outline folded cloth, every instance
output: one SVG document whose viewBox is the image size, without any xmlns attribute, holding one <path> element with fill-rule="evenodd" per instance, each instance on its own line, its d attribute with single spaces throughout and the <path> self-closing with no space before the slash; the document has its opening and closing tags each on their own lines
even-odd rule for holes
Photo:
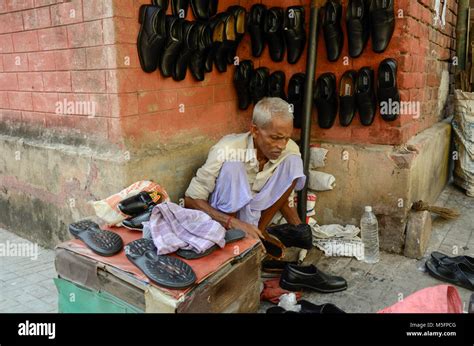
<svg viewBox="0 0 474 346">
<path fill-rule="evenodd" d="M 332 238 L 344 238 L 348 239 L 356 237 L 360 232 L 360 228 L 353 225 L 347 225 L 345 226 L 336 224 L 330 225 L 323 225 L 321 226 L 317 224 L 310 224 L 312 230 L 313 238 L 325 239 Z"/>
<path fill-rule="evenodd" d="M 279 282 L 280 278 L 271 279 L 263 282 L 264 286 L 263 290 L 261 293 L 261 301 L 266 300 L 271 302 L 275 304 L 278 304 L 282 295 L 292 293 L 292 292 L 285 290 L 280 287 Z M 301 297 L 301 292 L 294 292 L 298 301 Z"/>
<path fill-rule="evenodd" d="M 149 221 L 143 223 L 145 230 L 144 234 L 150 233 L 157 250 L 157 254 L 160 255 L 171 253 L 179 249 L 192 250 L 201 254 L 216 244 L 222 248 L 225 246 L 225 228 L 217 222 L 212 220 L 210 216 L 201 211 L 183 208 L 176 204 L 171 202 L 166 202 L 157 205 L 154 207 Z"/>
<path fill-rule="evenodd" d="M 403 300 L 391 306 L 381 310 L 377 313 L 443 313 L 463 313 L 462 302 L 458 290 L 454 286 L 448 285 L 438 285 L 438 286 L 426 288 L 416 292 L 403 299 Z"/>
<path fill-rule="evenodd" d="M 309 184 L 309 189 L 316 191 L 324 191 L 333 190 L 335 186 L 335 182 L 336 180 L 334 176 L 330 174 L 322 172 L 314 171 L 310 171 Z"/>
<path fill-rule="evenodd" d="M 315 147 L 311 147 L 310 150 L 310 169 L 314 169 L 321 168 L 325 166 L 325 162 L 328 151 L 329 150 L 321 148 Z"/>
</svg>

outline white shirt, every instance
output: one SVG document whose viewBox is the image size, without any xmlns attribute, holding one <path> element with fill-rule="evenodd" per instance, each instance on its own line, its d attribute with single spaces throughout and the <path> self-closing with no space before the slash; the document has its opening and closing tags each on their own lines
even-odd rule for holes
<svg viewBox="0 0 474 346">
<path fill-rule="evenodd" d="M 188 197 L 201 200 L 208 200 L 209 196 L 214 190 L 217 178 L 224 162 L 229 161 L 239 161 L 244 163 L 246 168 L 248 181 L 250 185 L 252 192 L 256 193 L 260 191 L 276 169 L 283 160 L 290 155 L 296 155 L 301 156 L 298 145 L 293 140 L 289 140 L 285 149 L 277 160 L 270 160 L 264 165 L 263 170 L 259 173 L 259 163 L 256 156 L 256 151 L 251 133 L 247 132 L 242 134 L 233 134 L 225 136 L 216 144 L 211 148 L 206 162 L 197 172 L 195 177 L 192 180 L 185 194 Z"/>
</svg>

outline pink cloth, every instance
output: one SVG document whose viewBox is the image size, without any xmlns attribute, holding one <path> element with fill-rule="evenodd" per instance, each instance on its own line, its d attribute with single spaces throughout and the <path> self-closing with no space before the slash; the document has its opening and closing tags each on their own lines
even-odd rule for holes
<svg viewBox="0 0 474 346">
<path fill-rule="evenodd" d="M 420 290 L 407 297 L 403 300 L 387 308 L 381 310 L 377 313 L 463 313 L 462 302 L 458 290 L 454 286 L 446 285 L 438 285 L 440 286 L 431 287 Z"/>
</svg>

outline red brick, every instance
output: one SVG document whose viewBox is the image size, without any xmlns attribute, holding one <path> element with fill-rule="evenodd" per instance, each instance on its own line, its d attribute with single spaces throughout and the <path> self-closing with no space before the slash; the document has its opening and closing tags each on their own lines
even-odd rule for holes
<svg viewBox="0 0 474 346">
<path fill-rule="evenodd" d="M 55 113 L 65 115 L 84 115 L 82 116 L 94 115 L 88 113 L 89 111 L 93 112 L 95 110 L 88 107 L 92 107 L 90 104 L 90 99 L 89 94 L 69 93 L 59 93 L 58 97 L 60 105 Z M 88 108 L 82 108 L 76 109 L 75 107 L 80 105 L 80 108 L 84 106 Z M 72 108 L 70 108 L 70 105 L 75 106 Z"/>
<path fill-rule="evenodd" d="M 25 73 L 18 73 L 18 80 L 19 90 L 38 91 L 42 91 L 43 89 L 43 83 L 42 74 L 39 72 L 29 72 Z"/>
<path fill-rule="evenodd" d="M 23 10 L 31 8 L 35 7 L 34 6 L 34 0 L 4 0 L 6 1 L 7 11 L 11 12 Z"/>
<path fill-rule="evenodd" d="M 128 43 L 135 44 L 137 39 L 138 31 L 140 26 L 136 19 L 119 17 L 115 17 L 113 18 L 107 18 L 103 20 L 103 26 L 104 44 L 124 43 Z"/>
<path fill-rule="evenodd" d="M 78 92 L 97 92 L 102 93 L 106 92 L 105 71 L 71 71 L 72 81 L 72 85 L 73 91 Z"/>
<path fill-rule="evenodd" d="M 148 92 L 138 92 L 138 114 L 153 113 L 159 111 L 173 109 L 177 110 L 178 106 L 178 96 L 176 90 L 172 90 L 168 91 Z"/>
<path fill-rule="evenodd" d="M 3 72 L 4 71 L 3 64 L 3 59 L 0 59 L 0 72 Z"/>
<path fill-rule="evenodd" d="M 56 27 L 52 28 L 38 30 L 38 37 L 40 50 L 45 50 L 62 49 L 67 48 L 67 32 L 65 27 Z"/>
<path fill-rule="evenodd" d="M 43 113 L 27 111 L 22 111 L 21 114 L 21 121 L 26 124 L 33 125 L 40 129 L 44 129 L 45 127 L 45 114 Z"/>
<path fill-rule="evenodd" d="M 86 48 L 86 60 L 88 69 L 103 69 L 112 68 L 114 64 L 115 57 L 114 53 L 115 53 L 115 46 L 100 46 L 96 47 Z"/>
<path fill-rule="evenodd" d="M 132 1 L 123 2 L 119 0 L 112 0 L 112 4 L 114 16 L 119 17 L 138 18 L 138 10 L 136 10 Z"/>
<path fill-rule="evenodd" d="M 210 86 L 208 87 L 199 87 L 180 89 L 178 91 L 178 104 L 183 104 L 187 107 L 208 104 L 213 102 L 214 86 Z"/>
<path fill-rule="evenodd" d="M 55 26 L 81 22 L 83 21 L 82 6 L 82 0 L 73 0 L 70 2 L 66 2 L 51 6 L 50 8 L 52 25 Z"/>
<path fill-rule="evenodd" d="M 86 22 L 67 26 L 68 46 L 73 48 L 82 47 L 94 46 L 101 45 L 103 42 L 101 32 L 102 34 L 102 26 L 101 21 L 94 21 L 90 22 Z"/>
<path fill-rule="evenodd" d="M 27 32 L 16 33 L 12 34 L 12 38 L 15 52 L 28 52 L 37 51 L 39 48 L 37 33 L 36 31 L 25 31 Z"/>
<path fill-rule="evenodd" d="M 86 21 L 111 17 L 114 15 L 110 1 L 85 0 L 83 0 L 83 16 L 85 21 Z M 128 4 L 133 2 L 131 1 L 127 1 L 125 2 L 121 1 L 120 4 Z"/>
<path fill-rule="evenodd" d="M 28 63 L 27 54 L 25 53 L 18 53 L 16 54 L 4 54 L 3 57 L 3 63 L 4 71 L 28 71 Z"/>
<path fill-rule="evenodd" d="M 55 59 L 55 52 L 51 52 L 37 52 L 28 54 L 28 62 L 30 71 L 54 71 L 56 68 L 54 57 Z"/>
<path fill-rule="evenodd" d="M 24 110 L 31 110 L 33 109 L 31 92 L 8 92 L 8 96 L 10 107 L 11 109 Z"/>
<path fill-rule="evenodd" d="M 109 98 L 107 94 L 90 94 L 89 97 L 89 101 L 93 103 L 93 105 L 95 112 L 95 116 L 106 117 L 110 117 L 110 110 L 111 106 Z"/>
<path fill-rule="evenodd" d="M 13 52 L 13 47 L 12 34 L 3 34 L 5 35 L 0 35 L 0 54 L 9 53 Z"/>
<path fill-rule="evenodd" d="M 110 112 L 111 117 L 123 117 L 138 114 L 138 97 L 137 93 L 127 93 L 125 94 L 109 94 Z"/>
<path fill-rule="evenodd" d="M 146 74 L 144 72 L 130 69 L 121 69 L 117 70 L 106 70 L 106 78 L 107 92 L 112 93 L 133 92 L 137 90 L 137 86 L 139 78 L 144 78 L 141 76 Z"/>
<path fill-rule="evenodd" d="M 0 108 L 4 109 L 8 109 L 10 108 L 8 98 L 8 92 L 4 91 L 0 91 Z"/>
<path fill-rule="evenodd" d="M 136 44 L 118 44 L 113 46 L 116 50 L 111 52 L 114 53 L 110 58 L 110 68 L 136 68 L 140 67 L 139 59 L 137 52 Z"/>
<path fill-rule="evenodd" d="M 237 95 L 234 87 L 230 86 L 224 87 L 224 88 L 217 86 L 214 89 L 214 102 L 224 102 L 228 101 L 237 100 Z"/>
<path fill-rule="evenodd" d="M 18 90 L 18 85 L 17 74 L 15 73 L 1 73 L 0 76 L 0 90 Z"/>
<path fill-rule="evenodd" d="M 74 49 L 62 50 L 54 52 L 55 54 L 55 65 L 57 70 L 81 70 L 86 69 L 86 51 L 83 47 L 79 49 Z"/>
<path fill-rule="evenodd" d="M 33 109 L 34 111 L 41 112 L 55 113 L 56 111 L 56 107 L 58 100 L 59 102 L 58 94 L 56 93 L 32 93 Z"/>
<path fill-rule="evenodd" d="M 42 8 L 38 8 L 27 11 L 22 12 L 23 19 L 25 30 L 29 30 L 42 28 L 46 28 L 51 26 L 51 19 L 50 14 L 49 7 L 44 7 Z"/>
<path fill-rule="evenodd" d="M 23 29 L 23 21 L 22 16 L 20 12 L 15 12 L 17 13 L 9 13 L 0 15 L 0 34 L 4 33 L 8 33 L 22 31 Z"/>
<path fill-rule="evenodd" d="M 43 77 L 44 89 L 45 91 L 64 92 L 71 92 L 71 76 L 70 72 L 43 72 Z"/>
</svg>

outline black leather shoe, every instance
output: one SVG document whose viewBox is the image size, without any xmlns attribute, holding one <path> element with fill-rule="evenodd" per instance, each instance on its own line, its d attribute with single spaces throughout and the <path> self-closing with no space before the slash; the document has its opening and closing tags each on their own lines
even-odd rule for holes
<svg viewBox="0 0 474 346">
<path fill-rule="evenodd" d="M 166 13 L 167 10 L 169 5 L 169 0 L 152 0 L 152 4 L 161 8 Z"/>
<path fill-rule="evenodd" d="M 374 70 L 369 67 L 364 67 L 359 71 L 356 83 L 356 94 L 357 106 L 359 113 L 360 119 L 362 124 L 366 126 L 370 126 L 373 122 L 375 118 L 376 110 L 376 97 L 374 87 Z"/>
<path fill-rule="evenodd" d="M 347 7 L 346 19 L 349 47 L 349 54 L 352 58 L 356 58 L 360 56 L 364 50 L 370 36 L 370 12 L 368 0 L 350 0 Z"/>
<path fill-rule="evenodd" d="M 315 90 L 314 99 L 315 104 L 317 109 L 318 117 L 318 121 L 320 128 L 325 129 L 330 129 L 334 124 L 337 115 L 338 109 L 337 89 L 336 84 L 336 76 L 332 73 L 325 73 L 320 76 L 317 81 Z"/>
<path fill-rule="evenodd" d="M 144 72 L 150 73 L 156 70 L 158 66 L 161 54 L 166 38 L 166 29 L 165 12 L 158 7 L 149 5 L 143 5 L 140 7 L 139 18 L 139 22 L 141 25 L 138 36 L 137 43 L 138 53 L 141 66 Z"/>
<path fill-rule="evenodd" d="M 288 87 L 288 103 L 293 106 L 294 128 L 301 129 L 302 125 L 302 116 L 304 97 L 305 83 L 306 77 L 304 73 L 297 73 L 291 77 Z"/>
<path fill-rule="evenodd" d="M 219 15 L 212 19 L 208 22 L 211 32 L 211 47 L 207 55 L 205 63 L 205 68 L 206 72 L 212 72 L 216 53 L 220 47 L 223 41 L 225 25 L 220 19 Z"/>
<path fill-rule="evenodd" d="M 275 71 L 269 76 L 268 83 L 268 89 L 267 96 L 270 97 L 277 97 L 286 100 L 285 90 L 286 78 L 285 73 L 282 71 Z"/>
<path fill-rule="evenodd" d="M 246 23 L 247 18 L 247 14 L 245 8 L 241 6 L 231 6 L 227 9 L 227 13 L 232 14 L 235 19 L 235 33 L 236 31 L 235 41 L 231 41 L 228 52 L 227 57 L 227 62 L 229 65 L 234 64 L 234 60 L 237 55 L 237 50 L 240 43 L 245 34 L 246 30 L 247 22 Z"/>
<path fill-rule="evenodd" d="M 233 81 L 235 86 L 238 98 L 238 105 L 239 109 L 244 110 L 248 109 L 252 101 L 249 88 L 254 68 L 252 60 L 244 60 L 235 68 L 234 77 Z"/>
<path fill-rule="evenodd" d="M 353 70 L 350 70 L 345 72 L 341 78 L 340 82 L 339 91 L 339 119 L 341 126 L 346 127 L 350 125 L 355 115 L 357 106 L 356 97 L 355 85 L 357 78 L 357 72 Z"/>
<path fill-rule="evenodd" d="M 252 55 L 255 57 L 260 57 L 264 51 L 265 45 L 264 31 L 263 30 L 264 20 L 267 10 L 266 6 L 262 4 L 256 4 L 251 7 L 249 14 L 248 21 L 248 31 L 251 37 Z"/>
<path fill-rule="evenodd" d="M 189 64 L 190 70 L 194 78 L 198 81 L 203 81 L 205 78 L 205 63 L 208 55 L 211 48 L 212 43 L 211 38 L 211 30 L 208 24 L 204 23 L 197 23 L 197 49 L 194 54 L 190 60 Z"/>
<path fill-rule="evenodd" d="M 184 31 L 184 20 L 177 18 L 173 16 L 167 16 L 166 20 L 167 30 L 167 39 L 165 45 L 163 49 L 163 53 L 161 59 L 160 68 L 161 72 L 164 77 L 168 77 L 172 76 L 184 39 L 183 33 Z"/>
<path fill-rule="evenodd" d="M 228 59 L 229 51 L 233 49 L 237 36 L 235 28 L 235 18 L 232 14 L 224 13 L 219 14 L 217 27 L 223 26 L 223 31 L 217 31 L 224 34 L 221 37 L 217 36 L 213 37 L 213 41 L 219 42 L 215 54 L 214 62 L 218 71 L 221 72 L 226 72 L 227 70 Z"/>
<path fill-rule="evenodd" d="M 128 229 L 133 230 L 142 231 L 143 227 L 142 223 L 145 222 L 149 221 L 152 213 L 153 207 L 151 207 L 143 213 L 132 218 L 122 221 L 122 225 Z"/>
<path fill-rule="evenodd" d="M 271 59 L 276 62 L 280 62 L 283 60 L 285 52 L 285 43 L 283 30 L 284 24 L 284 12 L 282 8 L 278 7 L 271 7 L 266 13 L 264 21 L 264 31 L 265 39 L 268 45 Z"/>
<path fill-rule="evenodd" d="M 385 51 L 388 46 L 392 36 L 393 36 L 395 25 L 394 0 L 372 0 L 370 10 L 370 23 L 372 30 L 372 46 L 374 52 L 381 53 Z"/>
<path fill-rule="evenodd" d="M 399 117 L 400 111 L 400 96 L 397 85 L 397 60 L 390 58 L 385 60 L 379 65 L 378 74 L 378 88 L 377 93 L 381 116 L 386 121 L 394 121 Z"/>
<path fill-rule="evenodd" d="M 125 199 L 121 201 L 118 205 L 119 210 L 124 214 L 133 217 L 138 215 L 142 213 L 150 207 L 156 205 L 152 198 L 148 192 L 143 191 L 138 194 Z"/>
<path fill-rule="evenodd" d="M 250 95 L 251 93 L 252 100 L 255 104 L 266 96 L 268 87 L 269 69 L 265 67 L 261 67 L 256 69 L 253 74 L 249 85 Z"/>
<path fill-rule="evenodd" d="M 299 291 L 303 289 L 310 289 L 322 293 L 332 293 L 342 291 L 347 289 L 347 283 L 345 279 L 341 277 L 328 275 L 317 269 L 314 265 L 306 266 L 299 266 L 288 264 L 280 277 L 280 287 L 290 291 Z"/>
<path fill-rule="evenodd" d="M 268 233 L 275 236 L 277 238 L 287 247 L 296 247 L 304 249 L 310 249 L 313 247 L 312 240 L 312 232 L 310 226 L 306 224 L 294 225 L 286 224 L 270 227 L 267 229 Z"/>
<path fill-rule="evenodd" d="M 305 18 L 305 14 L 304 7 L 300 6 L 293 6 L 287 8 L 285 15 L 284 26 L 284 31 L 287 48 L 287 59 L 288 63 L 292 64 L 296 64 L 299 60 L 304 50 L 306 43 Z"/>
<path fill-rule="evenodd" d="M 195 18 L 199 20 L 207 20 L 211 17 L 215 15 L 217 11 L 218 0 L 190 0 L 191 6 L 192 11 Z"/>
<path fill-rule="evenodd" d="M 172 12 L 173 16 L 178 17 L 184 20 L 187 16 L 187 14 L 189 6 L 189 0 L 171 0 L 171 2 Z"/>
<path fill-rule="evenodd" d="M 301 309 L 300 313 L 324 314 L 344 314 L 345 312 L 333 304 L 327 303 L 328 304 L 316 305 L 314 304 L 305 300 L 301 300 L 296 303 L 300 305 L 301 305 Z"/>
<path fill-rule="evenodd" d="M 337 61 L 341 54 L 344 42 L 344 38 L 341 25 L 342 10 L 342 6 L 339 1 L 333 0 L 328 0 L 325 5 L 323 13 L 322 24 L 326 47 L 328 60 L 332 62 Z"/>
<path fill-rule="evenodd" d="M 197 50 L 198 48 L 198 39 L 197 41 L 198 28 L 197 24 L 194 22 L 185 21 L 184 27 L 183 40 L 183 44 L 177 59 L 174 71 L 172 76 L 175 81 L 180 81 L 185 79 L 188 66 L 191 59 Z"/>
</svg>

